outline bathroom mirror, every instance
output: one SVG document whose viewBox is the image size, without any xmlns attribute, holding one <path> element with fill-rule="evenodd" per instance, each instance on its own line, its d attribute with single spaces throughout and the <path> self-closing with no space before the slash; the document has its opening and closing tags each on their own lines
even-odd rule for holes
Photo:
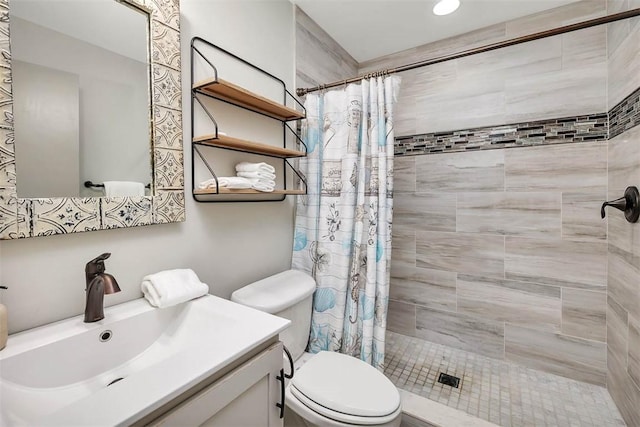
<svg viewBox="0 0 640 427">
<path fill-rule="evenodd" d="M 8 0 L 0 0 L 2 19 L 0 23 L 0 71 L 3 75 L 0 84 L 0 180 L 0 240 L 184 221 L 184 187 L 181 108 L 179 24 L 179 0 L 12 0 L 10 12 Z M 138 182 L 148 187 L 135 195 L 105 195 L 101 185 L 106 181 Z M 53 47 L 54 41 L 63 46 L 57 52 Z M 85 186 L 88 180 L 95 186 Z"/>
</svg>

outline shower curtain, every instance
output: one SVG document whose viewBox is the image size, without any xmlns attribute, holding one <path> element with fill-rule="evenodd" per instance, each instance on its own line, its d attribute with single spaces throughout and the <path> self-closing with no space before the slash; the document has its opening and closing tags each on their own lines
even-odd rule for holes
<svg viewBox="0 0 640 427">
<path fill-rule="evenodd" d="M 383 371 L 384 365 L 384 346 L 390 274 L 393 166 L 393 109 L 400 83 L 398 76 L 368 78 L 339 90 L 307 95 L 305 103 L 308 118 L 303 125 L 303 139 L 307 144 L 308 156 L 300 161 L 300 169 L 307 181 L 308 195 L 298 197 L 292 266 L 313 276 L 317 284 L 313 300 L 311 333 L 307 351 L 314 353 L 323 350 L 337 351 L 357 357 Z"/>
</svg>

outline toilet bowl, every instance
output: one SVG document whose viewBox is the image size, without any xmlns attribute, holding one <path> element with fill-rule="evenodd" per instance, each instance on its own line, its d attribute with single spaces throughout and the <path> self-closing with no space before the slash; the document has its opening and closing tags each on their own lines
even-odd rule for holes
<svg viewBox="0 0 640 427">
<path fill-rule="evenodd" d="M 232 294 L 231 300 L 291 320 L 292 325 L 280 335 L 280 339 L 290 351 L 294 361 L 295 374 L 286 387 L 286 397 L 285 426 L 329 426 L 334 427 L 363 426 L 396 427 L 400 425 L 401 415 L 400 395 L 396 387 L 380 372 L 367 363 L 353 357 L 339 353 L 324 351 L 314 354 L 304 353 L 310 332 L 312 296 L 316 286 L 314 279 L 302 272 L 289 270 L 243 287 Z"/>
</svg>

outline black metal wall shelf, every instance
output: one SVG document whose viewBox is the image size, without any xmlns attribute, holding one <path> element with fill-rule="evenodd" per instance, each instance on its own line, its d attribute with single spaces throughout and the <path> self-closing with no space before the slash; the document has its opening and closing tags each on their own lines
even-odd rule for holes
<svg viewBox="0 0 640 427">
<path fill-rule="evenodd" d="M 286 88 L 284 81 L 239 57 L 199 37 L 194 37 L 191 41 L 191 78 L 192 88 L 191 92 L 192 176 L 192 195 L 197 202 L 233 202 L 282 201 L 289 195 L 299 195 L 306 194 L 306 180 L 287 159 L 307 156 L 307 148 L 305 144 L 287 122 L 306 118 L 305 108 Z M 220 186 L 217 175 L 198 147 L 200 146 L 228 150 L 281 159 L 283 163 L 283 188 L 268 192 L 246 189 L 229 189 Z M 281 147 L 229 136 L 218 131 L 218 124 L 208 108 L 204 104 L 199 95 L 219 100 L 249 111 L 274 119 L 282 123 L 283 142 Z M 283 103 L 276 102 L 218 77 L 218 70 L 201 50 L 199 45 L 214 49 L 267 76 L 282 86 Z M 197 154 L 215 181 L 215 188 L 200 189 L 196 188 L 195 175 L 195 160 Z M 194 110 L 196 103 L 202 108 L 214 126 L 214 133 L 196 136 L 194 132 L 195 126 Z M 213 70 L 213 77 L 194 82 L 194 60 L 196 55 L 205 61 Z M 287 189 L 287 171 L 288 167 L 298 177 L 303 189 Z M 219 195 L 228 195 L 248 196 L 254 195 L 267 196 L 274 195 L 278 198 L 261 198 L 215 199 Z M 301 149 L 287 149 L 287 135 L 291 135 Z M 290 97 L 302 111 L 287 106 L 287 101 Z"/>
</svg>

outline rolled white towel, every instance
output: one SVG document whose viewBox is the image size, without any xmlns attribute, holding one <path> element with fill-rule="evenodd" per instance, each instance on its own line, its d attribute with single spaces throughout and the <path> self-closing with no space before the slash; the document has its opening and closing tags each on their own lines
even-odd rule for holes
<svg viewBox="0 0 640 427">
<path fill-rule="evenodd" d="M 200 281 L 195 272 L 190 269 L 175 269 L 163 271 L 150 275 L 144 277 L 141 284 L 141 289 L 145 297 L 151 305 L 160 308 L 172 306 L 207 294 L 209 290 L 208 286 Z"/>
<path fill-rule="evenodd" d="M 223 187 L 231 189 L 247 189 L 252 188 L 252 183 L 249 179 L 241 177 L 218 177 L 218 183 L 219 187 Z M 202 182 L 197 186 L 201 189 L 216 189 L 216 180 L 213 178 Z"/>
<path fill-rule="evenodd" d="M 246 178 L 255 179 L 271 180 L 275 180 L 276 176 L 275 174 L 269 172 L 259 171 L 255 171 L 253 172 L 237 172 L 237 176 Z"/>
<path fill-rule="evenodd" d="M 236 172 L 265 172 L 274 174 L 276 169 L 272 166 L 264 162 L 256 163 L 245 162 L 241 162 L 235 166 Z"/>
</svg>

